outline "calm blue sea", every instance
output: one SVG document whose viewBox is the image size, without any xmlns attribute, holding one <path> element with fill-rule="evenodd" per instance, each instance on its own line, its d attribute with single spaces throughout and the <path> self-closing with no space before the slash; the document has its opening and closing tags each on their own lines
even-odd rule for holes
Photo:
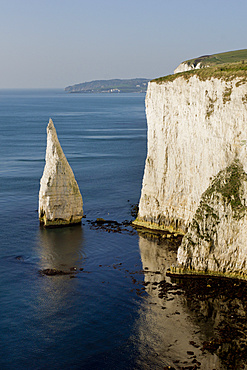
<svg viewBox="0 0 247 370">
<path fill-rule="evenodd" d="M 67 94 L 59 90 L 6 90 L 0 92 L 0 156 L 1 160 L 0 175 L 0 216 L 1 238 L 0 260 L 1 274 L 1 368 L 103 368 L 111 364 L 133 361 L 126 358 L 134 323 L 138 316 L 139 298 L 130 292 L 130 279 L 124 270 L 129 269 L 141 270 L 137 235 L 120 234 L 91 230 L 86 220 L 81 227 L 45 230 L 39 228 L 38 215 L 38 202 L 39 182 L 43 172 L 46 146 L 46 128 L 49 118 L 53 119 L 61 145 L 73 170 L 83 196 L 84 210 L 88 220 L 94 220 L 98 217 L 120 221 L 131 220 L 131 205 L 139 200 L 146 150 L 146 125 L 143 94 L 123 95 L 85 95 Z M 74 267 L 85 269 L 74 279 L 64 276 L 50 278 L 40 276 L 38 270 L 50 267 L 64 269 Z M 120 272 L 115 265 L 120 263 L 124 266 Z"/>
<path fill-rule="evenodd" d="M 196 310 L 180 291 L 171 289 L 170 279 L 165 276 L 165 271 L 176 259 L 176 248 L 169 242 L 133 233 L 128 229 L 118 233 L 93 228 L 91 222 L 100 217 L 121 222 L 131 219 L 131 205 L 139 202 L 146 151 L 146 123 L 144 103 L 145 96 L 141 94 L 67 94 L 61 90 L 0 90 L 0 246 L 0 292 L 1 296 L 0 315 L 0 369 L 163 369 L 167 366 L 180 369 L 196 365 L 195 360 L 201 363 L 203 369 L 223 368 L 217 356 L 200 350 L 200 346 L 213 335 L 214 317 L 220 314 L 211 302 L 210 310 L 207 302 Z M 46 128 L 49 118 L 53 119 L 63 150 L 73 170 L 83 197 L 85 218 L 81 226 L 46 230 L 39 227 L 38 214 L 38 202 L 39 182 L 43 172 L 46 146 Z M 55 268 L 69 271 L 75 267 L 78 272 L 73 279 L 69 275 L 48 277 L 40 275 L 39 271 L 46 268 Z M 169 285 L 165 286 L 167 293 L 161 296 L 158 288 L 165 279 Z M 198 320 L 198 309 L 205 320 Z"/>
</svg>

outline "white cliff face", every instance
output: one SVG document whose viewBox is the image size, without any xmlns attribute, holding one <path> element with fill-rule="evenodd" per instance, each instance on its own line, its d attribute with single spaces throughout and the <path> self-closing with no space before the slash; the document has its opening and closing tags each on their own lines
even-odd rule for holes
<svg viewBox="0 0 247 370">
<path fill-rule="evenodd" d="M 231 164 L 236 157 L 247 171 L 247 152 L 245 143 L 247 136 L 247 85 L 237 79 L 226 81 L 214 78 L 203 81 L 195 74 L 188 79 L 178 76 L 176 80 L 158 83 L 154 81 L 149 83 L 146 98 L 146 111 L 148 126 L 148 150 L 143 181 L 138 217 L 135 223 L 142 226 L 153 228 L 166 229 L 186 233 L 199 203 L 201 196 L 208 187 L 212 179 L 218 172 Z"/>
<path fill-rule="evenodd" d="M 81 221 L 83 214 L 83 204 L 81 194 L 72 170 L 65 156 L 58 140 L 56 131 L 52 121 L 50 118 L 47 128 L 47 137 L 46 162 L 43 175 L 40 181 L 39 204 L 39 216 L 40 222 L 46 226 L 57 226 L 78 223 Z"/>
<path fill-rule="evenodd" d="M 201 62 L 197 63 L 196 65 L 187 63 L 188 62 L 183 62 L 174 70 L 174 74 L 188 71 L 192 70 L 197 69 L 203 68 L 201 64 Z"/>
</svg>

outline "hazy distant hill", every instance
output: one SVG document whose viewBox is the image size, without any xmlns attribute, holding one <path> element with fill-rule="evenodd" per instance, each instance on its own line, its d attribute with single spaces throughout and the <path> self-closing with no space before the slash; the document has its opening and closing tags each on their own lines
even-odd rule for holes
<svg viewBox="0 0 247 370">
<path fill-rule="evenodd" d="M 142 92 L 146 92 L 147 87 L 149 80 L 144 78 L 137 78 L 135 79 L 122 79 L 100 80 L 96 80 L 94 81 L 81 83 L 66 87 L 65 90 L 70 93 L 127 93 L 136 92 L 140 93 Z"/>
</svg>

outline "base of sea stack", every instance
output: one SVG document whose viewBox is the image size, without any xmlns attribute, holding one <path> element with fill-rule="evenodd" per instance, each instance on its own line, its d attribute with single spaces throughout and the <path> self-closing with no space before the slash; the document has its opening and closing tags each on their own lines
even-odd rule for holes
<svg viewBox="0 0 247 370">
<path fill-rule="evenodd" d="M 132 222 L 133 227 L 142 229 L 150 230 L 150 231 L 159 233 L 166 232 L 164 233 L 168 232 L 172 234 L 185 235 L 186 231 L 178 227 L 177 228 L 171 225 L 160 224 L 149 221 L 144 221 L 137 218 L 137 219 Z"/>
<path fill-rule="evenodd" d="M 247 280 L 247 274 L 239 271 L 240 272 L 225 272 L 205 271 L 198 271 L 194 270 L 186 269 L 182 267 L 175 266 L 171 266 L 167 271 L 166 275 L 170 277 L 179 278 L 195 278 L 202 277 L 207 278 L 211 277 L 218 278 L 223 278 L 230 279 L 228 278 L 242 280 Z"/>
<path fill-rule="evenodd" d="M 81 223 L 81 217 L 79 220 L 79 218 L 77 219 L 73 219 L 69 221 L 67 220 L 62 219 L 48 220 L 40 219 L 40 226 L 44 228 L 55 228 L 73 226 L 82 224 Z"/>
</svg>

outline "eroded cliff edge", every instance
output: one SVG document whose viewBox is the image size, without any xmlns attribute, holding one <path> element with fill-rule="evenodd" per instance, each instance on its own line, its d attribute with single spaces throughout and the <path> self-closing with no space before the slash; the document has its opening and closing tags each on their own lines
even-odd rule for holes
<svg viewBox="0 0 247 370">
<path fill-rule="evenodd" d="M 151 81 L 148 87 L 146 98 L 146 111 L 148 126 L 148 150 L 144 173 L 138 217 L 134 224 L 153 229 L 166 230 L 186 234 L 178 253 L 178 260 L 183 267 L 194 270 L 211 271 L 222 271 L 244 271 L 246 262 L 244 255 L 247 250 L 246 216 L 247 194 L 246 180 L 247 164 L 247 68 L 246 64 L 233 64 L 186 72 Z M 240 254 L 239 261 L 231 257 L 234 262 L 222 265 L 222 259 L 230 258 L 226 251 L 230 249 L 230 254 Z M 208 222 L 207 216 L 210 212 L 218 217 L 217 222 Z M 206 231 L 211 235 L 207 243 L 197 235 L 204 235 Z M 217 257 L 215 263 L 207 264 L 206 259 L 213 261 L 218 253 L 224 254 L 221 259 Z M 239 182 L 236 191 L 233 179 L 237 172 Z M 227 197 L 222 196 L 224 185 L 228 190 Z M 194 223 L 199 214 L 201 218 L 198 224 Z M 205 201 L 205 191 L 211 196 Z M 236 208 L 242 209 L 237 218 Z M 216 189 L 215 182 L 222 184 Z M 205 209 L 200 208 L 203 202 Z"/>
</svg>

